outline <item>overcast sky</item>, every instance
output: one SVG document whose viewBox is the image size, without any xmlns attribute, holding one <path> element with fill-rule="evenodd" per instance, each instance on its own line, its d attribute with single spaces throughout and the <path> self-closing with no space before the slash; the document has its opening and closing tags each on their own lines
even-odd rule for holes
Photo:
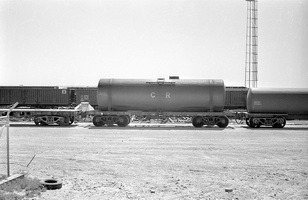
<svg viewBox="0 0 308 200">
<path fill-rule="evenodd" d="M 0 85 L 29 85 L 96 86 L 100 78 L 150 78 L 167 77 L 171 75 L 177 75 L 183 78 L 224 79 L 226 86 L 243 86 L 245 82 L 245 53 L 246 31 L 247 1 L 243 0 L 0 0 Z M 259 34 L 259 87 L 308 87 L 308 0 L 259 0 L 258 4 L 259 10 L 258 16 Z"/>
</svg>

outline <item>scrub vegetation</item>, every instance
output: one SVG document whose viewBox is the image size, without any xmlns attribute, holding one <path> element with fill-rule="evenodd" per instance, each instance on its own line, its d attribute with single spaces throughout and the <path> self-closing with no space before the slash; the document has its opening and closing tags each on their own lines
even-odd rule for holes
<svg viewBox="0 0 308 200">
<path fill-rule="evenodd" d="M 29 198 L 33 198 L 39 196 L 40 196 L 41 192 L 43 192 L 46 190 L 42 185 L 39 180 L 35 178 L 25 177 L 24 178 L 20 178 L 7 183 L 0 186 L 0 200 L 19 200 Z M 3 175 L 0 179 L 1 180 L 5 178 Z"/>
</svg>

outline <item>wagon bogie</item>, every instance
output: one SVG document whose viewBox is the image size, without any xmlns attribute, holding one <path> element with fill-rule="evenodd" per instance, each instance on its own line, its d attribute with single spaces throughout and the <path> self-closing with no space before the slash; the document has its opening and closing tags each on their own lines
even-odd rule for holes
<svg viewBox="0 0 308 200">
<path fill-rule="evenodd" d="M 130 122 L 130 117 L 127 115 L 97 115 L 93 117 L 93 124 L 96 126 L 105 126 L 103 125 L 111 126 L 115 124 L 116 124 L 120 127 L 126 127 Z"/>
<path fill-rule="evenodd" d="M 227 116 L 194 116 L 192 119 L 192 123 L 194 127 L 199 128 L 203 126 L 203 125 L 212 126 L 216 125 L 220 128 L 226 128 L 228 126 L 229 120 Z"/>
<path fill-rule="evenodd" d="M 70 116 L 60 116 L 46 115 L 44 116 L 38 116 L 34 117 L 34 123 L 37 125 L 50 125 L 57 124 L 61 126 L 69 126 L 71 124 L 71 120 L 74 119 L 69 117 Z"/>
<path fill-rule="evenodd" d="M 268 117 L 251 117 L 246 119 L 246 122 L 249 127 L 254 128 L 258 128 L 262 126 L 270 126 L 274 128 L 283 128 L 286 124 L 286 118 L 282 116 L 275 116 L 271 117 L 267 116 Z"/>
</svg>

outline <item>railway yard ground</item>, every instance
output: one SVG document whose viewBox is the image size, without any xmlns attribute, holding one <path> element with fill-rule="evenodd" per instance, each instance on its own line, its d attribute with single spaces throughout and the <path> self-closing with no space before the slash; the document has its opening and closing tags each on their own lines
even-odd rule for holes
<svg viewBox="0 0 308 200">
<path fill-rule="evenodd" d="M 144 124 L 134 123 L 125 128 L 115 127 L 96 127 L 91 123 L 77 123 L 68 127 L 52 126 L 37 126 L 28 122 L 13 122 L 10 128 L 10 147 L 11 173 L 18 173 L 25 170 L 30 176 L 41 179 L 52 178 L 62 181 L 63 185 L 61 189 L 44 191 L 40 197 L 31 199 L 55 200 L 64 199 L 68 200 L 101 199 L 308 199 L 308 121 L 289 121 L 284 129 L 262 128 L 252 129 L 243 124 L 230 123 L 228 127 L 224 129 L 213 127 L 194 128 L 191 124 Z M 5 173 L 5 148 L 1 147 L 1 173 Z M 5 133 L 1 138 L 1 144 L 5 144 Z"/>
</svg>

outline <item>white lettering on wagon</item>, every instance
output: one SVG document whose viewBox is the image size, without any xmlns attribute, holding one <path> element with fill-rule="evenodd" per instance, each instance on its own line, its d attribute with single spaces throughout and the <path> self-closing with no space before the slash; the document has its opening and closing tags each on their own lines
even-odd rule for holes
<svg viewBox="0 0 308 200">
<path fill-rule="evenodd" d="M 166 99 L 169 98 L 171 98 L 171 94 L 168 92 L 166 92 Z"/>
<path fill-rule="evenodd" d="M 170 92 L 166 92 L 165 98 L 168 99 L 172 98 L 171 97 L 171 93 Z M 155 98 L 156 96 L 155 92 L 151 92 L 150 95 L 151 98 Z"/>
<path fill-rule="evenodd" d="M 151 98 L 155 98 L 155 92 L 153 92 L 150 94 Z"/>
<path fill-rule="evenodd" d="M 254 101 L 253 104 L 255 106 L 262 106 L 262 105 L 261 101 Z"/>
</svg>

